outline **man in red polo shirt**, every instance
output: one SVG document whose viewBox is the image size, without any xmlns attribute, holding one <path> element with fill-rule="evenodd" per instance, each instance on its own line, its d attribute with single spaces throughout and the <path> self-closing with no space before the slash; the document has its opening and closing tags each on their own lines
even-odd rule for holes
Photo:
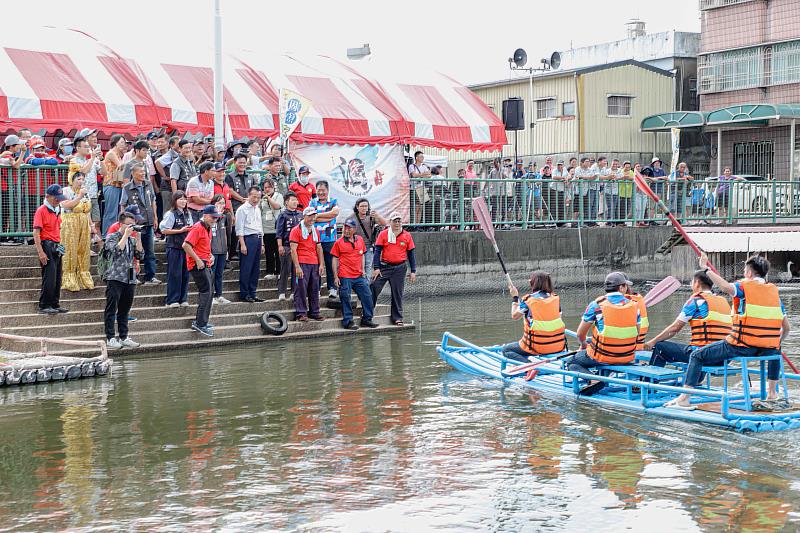
<svg viewBox="0 0 800 533">
<path fill-rule="evenodd" d="M 297 321 L 307 322 L 309 318 L 320 321 L 325 319 L 320 314 L 319 292 L 320 286 L 320 278 L 324 271 L 324 264 L 323 253 L 319 233 L 314 226 L 317 213 L 315 208 L 306 207 L 303 212 L 303 222 L 292 229 L 289 236 L 291 255 L 295 270 L 295 279 L 294 302 Z"/>
<path fill-rule="evenodd" d="M 298 199 L 298 206 L 300 209 L 304 209 L 309 206 L 312 199 L 316 197 L 316 189 L 314 184 L 309 182 L 309 178 L 310 172 L 308 166 L 301 166 L 298 172 L 298 180 L 290 185 L 288 189 L 289 191 L 294 192 Z"/>
<path fill-rule="evenodd" d="M 60 306 L 60 295 L 62 275 L 62 262 L 63 248 L 60 243 L 60 236 L 61 220 L 59 203 L 65 199 L 61 185 L 53 184 L 46 189 L 45 203 L 36 210 L 33 221 L 33 233 L 34 241 L 41 267 L 42 284 L 38 308 L 38 313 L 50 315 L 69 311 Z"/>
<path fill-rule="evenodd" d="M 191 329 L 209 337 L 213 337 L 213 325 L 208 322 L 212 304 L 212 294 L 213 280 L 211 270 L 213 263 L 213 256 L 211 252 L 211 228 L 222 215 L 216 209 L 214 205 L 206 205 L 201 212 L 201 220 L 194 225 L 188 234 L 182 246 L 186 254 L 187 266 L 198 289 L 199 294 L 196 318 L 191 325 Z"/>
<path fill-rule="evenodd" d="M 353 323 L 353 315 L 350 297 L 351 290 L 356 292 L 362 306 L 361 326 L 373 328 L 379 326 L 372 321 L 374 310 L 373 300 L 368 282 L 363 276 L 363 258 L 366 251 L 366 246 L 363 238 L 355 234 L 357 223 L 354 218 L 348 218 L 343 224 L 343 236 L 335 242 L 331 250 L 333 258 L 333 265 L 335 285 L 339 288 L 339 296 L 342 303 L 343 327 L 349 330 L 357 330 L 358 326 Z"/>
<path fill-rule="evenodd" d="M 412 283 L 416 278 L 416 263 L 414 250 L 415 246 L 411 234 L 403 229 L 399 212 L 393 212 L 390 216 L 390 227 L 382 231 L 378 236 L 375 243 L 373 281 L 371 286 L 373 301 L 377 302 L 378 297 L 385 284 L 389 283 L 391 291 L 391 322 L 399 327 L 403 325 L 402 301 L 405 277 L 407 272 L 406 261 L 407 261 L 411 271 L 409 278 Z"/>
</svg>

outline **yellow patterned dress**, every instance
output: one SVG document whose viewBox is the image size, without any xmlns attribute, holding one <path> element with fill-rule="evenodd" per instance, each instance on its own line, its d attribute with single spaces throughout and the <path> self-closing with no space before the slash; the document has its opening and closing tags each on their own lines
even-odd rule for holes
<svg viewBox="0 0 800 533">
<path fill-rule="evenodd" d="M 62 287 L 66 290 L 74 292 L 83 289 L 91 289 L 95 287 L 90 270 L 90 246 L 91 238 L 89 222 L 89 214 L 91 210 L 91 204 L 89 199 L 85 197 L 72 209 L 62 211 L 61 243 L 64 247 L 65 253 L 62 259 Z M 70 188 L 65 188 L 64 192 L 68 199 L 73 199 L 76 193 Z"/>
</svg>

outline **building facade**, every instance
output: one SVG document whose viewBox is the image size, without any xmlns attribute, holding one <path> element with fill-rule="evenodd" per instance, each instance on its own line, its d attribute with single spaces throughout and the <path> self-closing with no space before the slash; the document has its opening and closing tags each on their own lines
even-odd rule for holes
<svg viewBox="0 0 800 533">
<path fill-rule="evenodd" d="M 795 133 L 796 107 L 792 104 L 800 104 L 800 0 L 699 0 L 701 13 L 701 41 L 698 62 L 698 87 L 701 111 L 708 114 L 707 133 L 711 133 L 711 168 L 719 170 L 730 165 L 735 174 L 755 174 L 782 180 L 799 176 L 800 155 Z"/>
</svg>

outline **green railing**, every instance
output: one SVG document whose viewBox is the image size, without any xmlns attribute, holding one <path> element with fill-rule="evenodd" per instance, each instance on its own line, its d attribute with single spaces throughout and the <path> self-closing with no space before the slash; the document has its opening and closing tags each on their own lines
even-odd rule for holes
<svg viewBox="0 0 800 533">
<path fill-rule="evenodd" d="M 536 179 L 502 180 L 483 179 L 470 181 L 453 178 L 411 178 L 410 183 L 410 225 L 422 228 L 448 227 L 455 229 L 470 229 L 476 224 L 471 205 L 473 197 L 482 196 L 486 199 L 494 224 L 501 228 L 527 228 L 537 226 L 579 224 L 642 225 L 666 222 L 666 218 L 646 196 L 637 190 L 630 180 L 569 181 Z M 651 187 L 685 224 L 714 223 L 735 223 L 746 219 L 755 222 L 773 222 L 777 220 L 800 217 L 800 185 L 796 182 L 767 180 L 759 181 L 733 181 L 721 183 L 715 178 L 688 182 L 650 181 Z"/>
<path fill-rule="evenodd" d="M 55 183 L 66 185 L 68 165 L 48 166 L 38 166 L 24 165 L 17 169 L 6 166 L 0 166 L 0 237 L 24 237 L 32 235 L 32 224 L 35 211 L 42 204 L 45 192 L 48 186 Z"/>
</svg>

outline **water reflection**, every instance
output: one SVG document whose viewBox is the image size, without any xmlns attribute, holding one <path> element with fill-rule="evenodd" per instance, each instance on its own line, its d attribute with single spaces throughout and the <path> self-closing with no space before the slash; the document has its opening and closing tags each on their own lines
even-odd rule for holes
<svg viewBox="0 0 800 533">
<path fill-rule="evenodd" d="M 503 320 L 507 301 L 451 302 L 464 313 L 443 318 L 440 306 L 423 309 L 423 334 L 322 341 L 119 362 L 112 378 L 0 390 L 0 515 L 4 528 L 31 530 L 89 530 L 95 528 L 142 530 L 408 530 L 456 530 L 607 531 L 631 530 L 708 531 L 796 530 L 800 485 L 794 459 L 800 450 L 795 434 L 745 436 L 713 428 L 631 415 L 562 397 L 549 397 L 449 370 L 431 349 L 445 328 L 488 345 L 519 337 L 518 325 Z M 651 317 L 655 329 L 671 321 L 677 302 Z M 576 314 L 583 302 L 566 303 L 565 312 Z"/>
</svg>

